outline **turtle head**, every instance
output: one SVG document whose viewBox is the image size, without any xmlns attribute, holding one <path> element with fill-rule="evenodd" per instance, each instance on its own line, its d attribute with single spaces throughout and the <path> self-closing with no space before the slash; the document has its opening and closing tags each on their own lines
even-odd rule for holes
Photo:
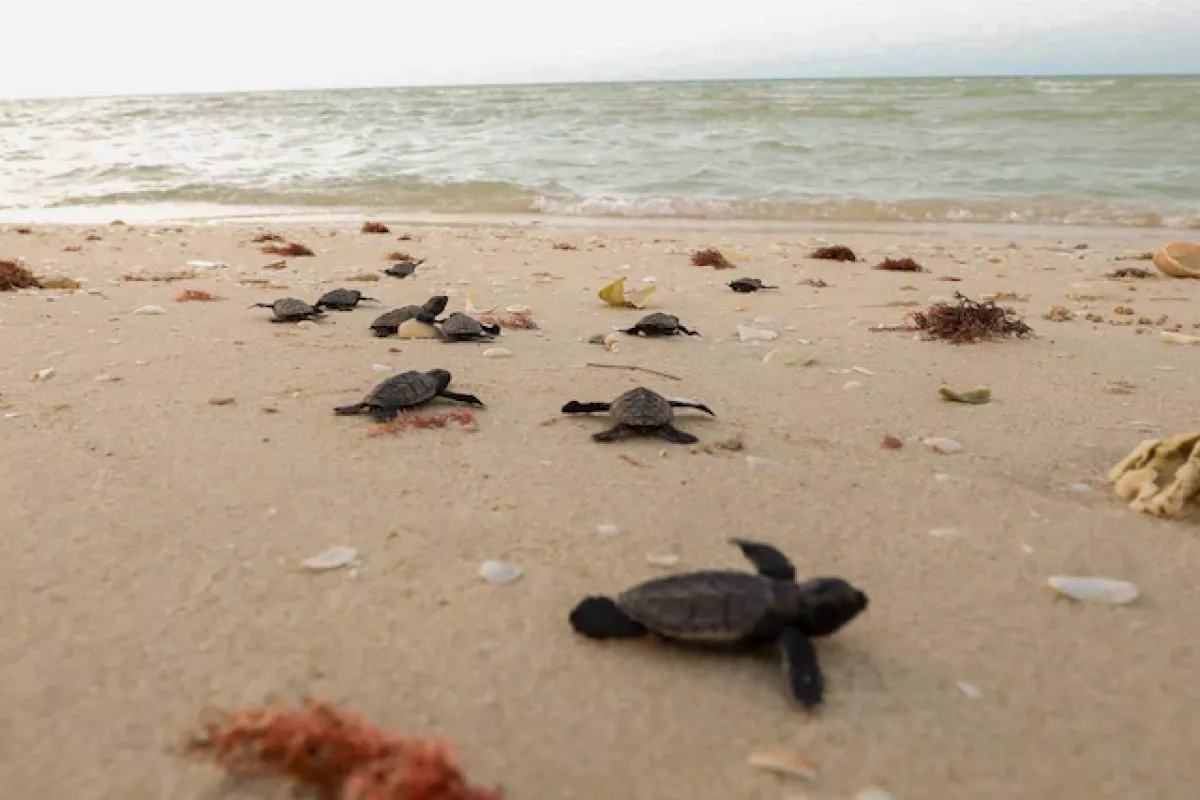
<svg viewBox="0 0 1200 800">
<path fill-rule="evenodd" d="M 831 635 L 848 623 L 868 606 L 869 602 L 867 595 L 842 578 L 817 578 L 797 584 L 791 598 L 789 618 L 808 636 L 826 636 Z"/>
<path fill-rule="evenodd" d="M 448 303 L 448 297 L 445 295 L 438 295 L 432 297 L 423 304 L 422 309 L 434 316 L 440 315 L 445 309 Z"/>
<path fill-rule="evenodd" d="M 447 389 L 452 379 L 452 375 L 449 371 L 442 369 L 429 370 L 427 374 L 433 378 L 437 383 L 439 393 Z"/>
</svg>

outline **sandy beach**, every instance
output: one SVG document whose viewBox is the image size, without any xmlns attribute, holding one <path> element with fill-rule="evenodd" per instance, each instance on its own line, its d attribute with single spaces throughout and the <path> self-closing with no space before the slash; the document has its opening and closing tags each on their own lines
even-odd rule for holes
<svg viewBox="0 0 1200 800">
<path fill-rule="evenodd" d="M 1165 343 L 1149 321 L 1200 336 L 1200 282 L 1173 279 L 1107 280 L 1109 270 L 1151 263 L 1119 260 L 1185 235 L 1155 230 L 968 232 L 918 229 L 815 231 L 858 252 L 860 264 L 808 260 L 814 232 L 680 226 L 392 225 L 390 235 L 362 235 L 357 226 L 279 224 L 268 228 L 317 252 L 275 271 L 250 238 L 268 226 L 3 226 L 0 259 L 22 258 L 37 275 L 86 279 L 83 290 L 0 293 L 0 526 L 6 549 L 0 568 L 0 674 L 8 700 L 0 730 L 0 796 L 69 800 L 188 800 L 288 796 L 280 785 L 225 786 L 219 769 L 173 752 L 204 710 L 313 695 L 361 712 L 387 728 L 454 740 L 471 780 L 528 800 L 839 799 L 876 786 L 900 800 L 1185 800 L 1199 778 L 1200 544 L 1195 525 L 1140 516 L 1111 494 L 1103 476 L 1142 440 L 1196 429 L 1200 347 Z M 871 595 L 869 610 L 818 648 L 829 686 L 823 708 L 808 714 L 787 701 L 777 658 L 700 655 L 646 642 L 593 643 L 572 633 L 566 614 L 586 594 L 609 594 L 667 571 L 646 556 L 677 553 L 677 570 L 748 567 L 728 537 L 768 540 L 793 557 L 802 576 L 841 575 Z M 414 430 L 371 437 L 371 419 L 333 416 L 395 371 L 448 368 L 455 389 L 484 399 L 475 429 Z M 952 294 L 1012 293 L 1035 338 L 959 346 L 870 329 Z M 378 312 L 448 293 L 450 308 L 529 306 L 540 330 L 508 330 L 492 345 L 372 338 L 367 327 Z M 717 417 L 682 414 L 677 425 L 701 438 L 697 447 L 639 438 L 602 446 L 590 439 L 607 421 L 559 414 L 568 399 L 607 401 L 637 385 L 707 403 Z M 307 326 L 276 325 L 254 304 L 292 295 L 309 301 L 341 285 L 382 300 Z M 1137 584 L 1143 596 L 1127 608 L 1069 602 L 1046 586 L 1050 574 L 1116 577 Z M 620 338 L 613 353 L 586 341 L 657 309 L 676 314 L 702 337 Z M 749 768 L 746 756 L 765 747 L 798 751 L 820 766 L 814 782 Z M 649 311 L 605 307 L 596 291 L 616 278 L 658 288 Z M 428 260 L 410 279 L 347 284 L 347 276 L 380 271 L 394 249 Z M 361 566 L 313 574 L 301 562 L 337 544 L 359 549 Z M 178 271 L 194 260 L 225 263 L 178 282 L 126 281 L 122 275 Z M 942 401 L 939 386 L 992 389 L 993 402 L 978 407 Z M 477 575 L 487 559 L 520 565 L 521 580 L 494 586 Z M 763 362 L 766 352 L 782 345 L 812 352 L 808 367 Z M 870 268 L 885 256 L 913 256 L 929 273 L 893 273 Z M 691 252 L 718 246 L 738 269 L 692 267 Z M 749 275 L 781 288 L 737 295 L 725 283 Z M 963 453 L 941 456 L 920 445 L 927 436 L 961 441 Z M 739 342 L 737 326 L 779 331 L 775 342 Z M 181 289 L 209 290 L 222 302 L 173 302 Z M 1065 323 L 1042 318 L 1055 305 L 1075 312 Z M 592 366 L 635 365 L 676 377 Z M 904 440 L 901 450 L 880 447 L 885 434 Z M 778 463 L 752 470 L 747 455 Z M 482 357 L 500 345 L 512 358 Z"/>
</svg>

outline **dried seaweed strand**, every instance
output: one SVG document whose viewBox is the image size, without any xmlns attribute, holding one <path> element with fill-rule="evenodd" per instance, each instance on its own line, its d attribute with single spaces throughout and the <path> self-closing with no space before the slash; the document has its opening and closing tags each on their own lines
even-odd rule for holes
<svg viewBox="0 0 1200 800">
<path fill-rule="evenodd" d="M 635 365 L 600 364 L 598 363 L 588 362 L 585 366 L 589 367 L 644 372 L 668 379 L 679 381 L 683 378 L 655 370 Z"/>
</svg>

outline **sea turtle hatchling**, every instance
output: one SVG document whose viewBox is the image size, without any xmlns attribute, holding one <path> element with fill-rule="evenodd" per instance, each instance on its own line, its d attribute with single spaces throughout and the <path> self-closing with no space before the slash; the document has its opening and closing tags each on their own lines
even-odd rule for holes
<svg viewBox="0 0 1200 800">
<path fill-rule="evenodd" d="M 500 327 L 496 325 L 485 325 L 464 313 L 460 312 L 454 312 L 446 317 L 441 324 L 441 333 L 444 340 L 450 342 L 456 342 L 478 340 L 488 340 L 500 334 Z"/>
<path fill-rule="evenodd" d="M 741 293 L 748 293 L 768 289 L 778 289 L 778 286 L 765 285 L 761 280 L 756 278 L 745 277 L 731 281 L 728 285 L 733 291 Z"/>
<path fill-rule="evenodd" d="M 364 301 L 379 302 L 377 299 L 365 296 L 358 290 L 339 288 L 326 293 L 314 304 L 314 308 L 327 308 L 339 311 L 348 311 L 354 309 L 358 303 Z"/>
<path fill-rule="evenodd" d="M 390 276 L 402 279 L 410 276 L 414 274 L 417 267 L 424 263 L 426 259 L 415 260 L 407 259 L 394 263 L 381 272 Z"/>
<path fill-rule="evenodd" d="M 276 300 L 272 303 L 255 303 L 250 308 L 262 307 L 272 309 L 274 315 L 271 321 L 278 323 L 298 322 L 304 320 L 310 320 L 325 313 L 322 310 L 296 298 L 287 297 Z"/>
<path fill-rule="evenodd" d="M 700 571 L 657 578 L 629 588 L 614 598 L 595 596 L 585 598 L 570 612 L 569 621 L 576 633 L 593 639 L 640 638 L 652 634 L 669 641 L 747 650 L 772 643 L 779 649 L 790 695 L 807 709 L 820 705 L 824 691 L 824 680 L 811 638 L 832 635 L 868 607 L 868 595 L 839 577 L 819 577 L 797 583 L 794 567 L 785 555 L 770 545 L 739 539 L 731 540 L 755 566 L 758 574 L 720 570 Z"/>
<path fill-rule="evenodd" d="M 656 312 L 645 316 L 635 325 L 627 329 L 621 329 L 621 332 L 633 335 L 639 334 L 652 337 L 676 335 L 681 333 L 691 336 L 695 336 L 700 334 L 683 326 L 677 316 L 660 312 Z"/>
<path fill-rule="evenodd" d="M 612 442 L 627 434 L 656 435 L 672 443 L 691 444 L 698 442 L 697 437 L 674 428 L 674 408 L 682 407 L 693 408 L 714 416 L 713 412 L 704 404 L 683 400 L 670 400 L 647 388 L 637 387 L 622 394 L 610 403 L 596 402 L 583 403 L 573 400 L 564 405 L 561 410 L 564 414 L 603 412 L 609 412 L 616 425 L 606 430 L 593 434 L 592 439 L 598 442 Z"/>
<path fill-rule="evenodd" d="M 402 324 L 411 319 L 416 319 L 421 322 L 432 325 L 437 322 L 436 316 L 443 312 L 448 302 L 448 297 L 443 294 L 432 297 L 420 306 L 410 305 L 388 311 L 375 319 L 370 326 L 375 336 L 380 337 L 395 335 Z"/>
<path fill-rule="evenodd" d="M 394 419 L 401 410 L 420 405 L 438 396 L 483 408 L 483 402 L 473 395 L 451 392 L 447 389 L 452 379 L 451 373 L 441 368 L 427 371 L 407 371 L 391 377 L 378 384 L 360 403 L 334 408 L 336 415 L 356 415 L 369 412 L 377 421 L 383 422 Z"/>
</svg>

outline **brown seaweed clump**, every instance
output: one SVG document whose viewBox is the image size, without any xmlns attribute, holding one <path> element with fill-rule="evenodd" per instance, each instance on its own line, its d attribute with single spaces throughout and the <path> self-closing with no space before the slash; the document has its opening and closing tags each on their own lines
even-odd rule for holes
<svg viewBox="0 0 1200 800">
<path fill-rule="evenodd" d="M 391 232 L 388 226 L 380 222 L 368 221 L 363 223 L 361 230 L 362 233 L 367 234 L 387 234 Z"/>
<path fill-rule="evenodd" d="M 910 257 L 906 257 L 900 259 L 886 258 L 878 264 L 874 266 L 875 270 L 895 271 L 904 272 L 928 272 L 927 269 Z"/>
<path fill-rule="evenodd" d="M 1129 278 L 1136 279 L 1148 279 L 1154 276 L 1153 272 L 1144 268 L 1132 267 L 1126 267 L 1117 269 L 1104 275 L 1105 278 L 1114 279 L 1125 279 Z"/>
<path fill-rule="evenodd" d="M 292 242 L 282 245 L 269 244 L 261 248 L 261 252 L 265 254 L 276 255 L 287 257 L 298 257 L 315 256 L 314 251 L 302 244 Z"/>
<path fill-rule="evenodd" d="M 360 716 L 322 702 L 308 700 L 298 711 L 283 703 L 273 708 L 252 708 L 218 712 L 187 745 L 188 752 L 210 756 L 233 777 L 284 776 L 324 800 L 503 800 L 500 791 L 470 786 L 456 763 L 452 745 L 446 741 L 404 737 L 380 730 Z"/>
<path fill-rule="evenodd" d="M 972 300 L 960 293 L 956 293 L 954 302 L 937 303 L 922 311 L 914 311 L 908 316 L 916 329 L 924 332 L 927 338 L 943 340 L 957 344 L 1012 337 L 1021 338 L 1033 334 L 1032 329 L 1018 316 L 990 301 L 980 303 Z"/>
<path fill-rule="evenodd" d="M 251 238 L 252 243 L 262 244 L 272 242 L 285 242 L 284 236 L 271 232 L 258 233 Z"/>
<path fill-rule="evenodd" d="M 0 291 L 12 291 L 20 289 L 35 288 L 39 287 L 39 282 L 32 272 L 18 261 L 0 260 Z"/>
<path fill-rule="evenodd" d="M 82 288 L 82 284 L 78 281 L 72 278 L 63 276 L 56 276 L 46 277 L 45 276 L 36 278 L 38 288 L 68 291 L 74 291 Z"/>
<path fill-rule="evenodd" d="M 408 261 L 413 260 L 411 255 L 405 251 L 398 250 L 396 251 L 392 251 L 384 255 L 384 260 L 391 261 Z"/>
<path fill-rule="evenodd" d="M 570 251 L 579 249 L 574 244 L 559 241 L 553 243 L 552 248 L 553 250 Z"/>
<path fill-rule="evenodd" d="M 691 258 L 691 262 L 694 266 L 705 267 L 712 267 L 716 269 L 728 269 L 735 268 L 735 265 L 731 262 L 716 248 L 710 248 L 694 252 Z"/>
<path fill-rule="evenodd" d="M 432 413 L 412 411 L 402 412 L 393 419 L 376 425 L 369 429 L 366 436 L 371 437 L 400 434 L 412 430 L 420 430 L 449 428 L 472 429 L 476 428 L 476 417 L 472 411 L 464 409 L 458 409 L 449 411 Z"/>
<path fill-rule="evenodd" d="M 814 250 L 809 257 L 814 259 L 838 261 L 839 262 L 857 262 L 858 260 L 854 252 L 848 247 L 840 245 L 821 247 Z"/>
</svg>

